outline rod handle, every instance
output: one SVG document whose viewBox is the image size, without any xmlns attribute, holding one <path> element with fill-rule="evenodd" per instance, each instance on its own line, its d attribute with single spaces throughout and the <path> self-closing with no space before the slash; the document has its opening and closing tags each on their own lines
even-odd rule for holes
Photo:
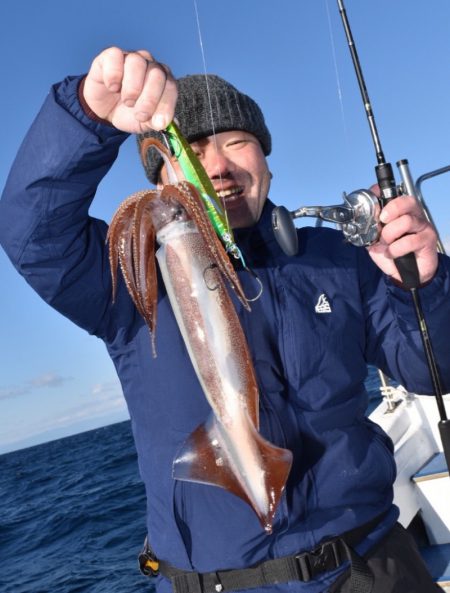
<svg viewBox="0 0 450 593">
<path fill-rule="evenodd" d="M 446 461 L 447 467 L 450 471 L 450 420 L 440 420 L 438 424 L 439 430 L 440 435 L 443 446 L 444 456 Z"/>
<path fill-rule="evenodd" d="M 409 253 L 399 258 L 395 258 L 394 261 L 402 280 L 403 287 L 409 290 L 418 288 L 420 285 L 420 278 L 416 259 L 413 253 Z"/>
<path fill-rule="evenodd" d="M 398 198 L 398 192 L 392 167 L 390 163 L 382 163 L 375 167 L 377 179 L 381 192 L 381 205 L 383 207 L 393 199 Z M 412 252 L 394 260 L 396 266 L 401 278 L 404 288 L 409 290 L 420 287 L 420 276 L 415 256 Z"/>
</svg>

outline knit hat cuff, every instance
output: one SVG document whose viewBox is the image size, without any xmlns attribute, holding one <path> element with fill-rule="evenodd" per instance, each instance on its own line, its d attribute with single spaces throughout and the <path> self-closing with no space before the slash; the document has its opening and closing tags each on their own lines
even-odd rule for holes
<svg viewBox="0 0 450 593">
<path fill-rule="evenodd" d="M 271 137 L 260 108 L 254 100 L 239 91 L 232 85 L 223 79 L 215 75 L 191 75 L 178 79 L 178 99 L 175 112 L 175 116 L 181 131 L 189 143 L 214 134 L 232 130 L 238 130 L 245 131 L 254 135 L 260 143 L 265 157 L 271 153 Z M 147 153 L 144 166 L 147 177 L 153 184 L 157 183 L 160 170 L 163 164 L 162 158 L 157 151 L 150 148 Z M 139 150 L 143 138 L 152 136 L 162 141 L 162 133 L 154 131 L 150 131 L 137 136 Z"/>
</svg>

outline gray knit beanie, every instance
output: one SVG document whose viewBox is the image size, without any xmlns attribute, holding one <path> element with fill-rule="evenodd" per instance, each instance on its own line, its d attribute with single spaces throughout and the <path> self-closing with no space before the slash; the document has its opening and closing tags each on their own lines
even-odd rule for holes
<svg viewBox="0 0 450 593">
<path fill-rule="evenodd" d="M 208 84 L 207 88 L 205 75 L 191 75 L 177 79 L 178 95 L 175 116 L 182 133 L 189 143 L 216 133 L 233 130 L 242 130 L 252 134 L 259 140 L 265 157 L 271 153 L 271 135 L 266 126 L 262 112 L 255 101 L 218 76 L 214 75 L 207 75 Z M 147 153 L 146 162 L 144 166 L 147 177 L 152 183 L 156 184 L 163 161 L 158 152 L 150 147 Z M 155 137 L 161 140 L 162 136 L 160 132 L 150 131 L 137 136 L 139 149 L 144 137 Z M 211 109 L 208 98 L 208 87 L 211 101 Z"/>
</svg>

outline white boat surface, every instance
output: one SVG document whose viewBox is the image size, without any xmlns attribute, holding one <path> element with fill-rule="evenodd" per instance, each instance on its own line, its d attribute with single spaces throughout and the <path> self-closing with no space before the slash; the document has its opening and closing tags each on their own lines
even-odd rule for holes
<svg viewBox="0 0 450 593">
<path fill-rule="evenodd" d="M 435 398 L 429 395 L 425 396 L 410 393 L 401 387 L 383 387 L 383 400 L 370 415 L 370 419 L 379 424 L 394 442 L 394 452 L 397 468 L 397 476 L 394 486 L 394 502 L 400 509 L 399 522 L 412 533 L 418 542 L 423 556 L 436 582 L 446 591 L 450 593 L 450 481 L 438 429 L 439 416 Z M 450 394 L 443 397 L 447 407 L 450 405 Z"/>
</svg>

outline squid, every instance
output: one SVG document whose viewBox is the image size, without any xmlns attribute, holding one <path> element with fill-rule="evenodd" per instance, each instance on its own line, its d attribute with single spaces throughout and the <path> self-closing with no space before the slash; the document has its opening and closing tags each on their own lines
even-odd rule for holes
<svg viewBox="0 0 450 593">
<path fill-rule="evenodd" d="M 108 237 L 113 290 L 115 295 L 120 269 L 132 301 L 150 329 L 155 356 L 157 286 L 156 259 L 159 266 L 168 297 L 192 364 L 211 410 L 210 417 L 189 436 L 173 462 L 173 478 L 222 487 L 243 500 L 252 507 L 265 531 L 271 533 L 277 507 L 285 488 L 292 462 L 292 452 L 269 443 L 259 433 L 259 391 L 249 349 L 226 282 L 246 309 L 250 308 L 234 268 L 206 213 L 199 191 L 188 181 L 167 184 L 162 189 L 137 192 L 125 200 L 119 207 L 111 222 Z M 143 142 L 142 153 L 152 144 L 159 150 L 170 170 L 170 156 L 163 145 L 152 137 Z M 155 239 L 160 246 L 155 256 Z"/>
</svg>

